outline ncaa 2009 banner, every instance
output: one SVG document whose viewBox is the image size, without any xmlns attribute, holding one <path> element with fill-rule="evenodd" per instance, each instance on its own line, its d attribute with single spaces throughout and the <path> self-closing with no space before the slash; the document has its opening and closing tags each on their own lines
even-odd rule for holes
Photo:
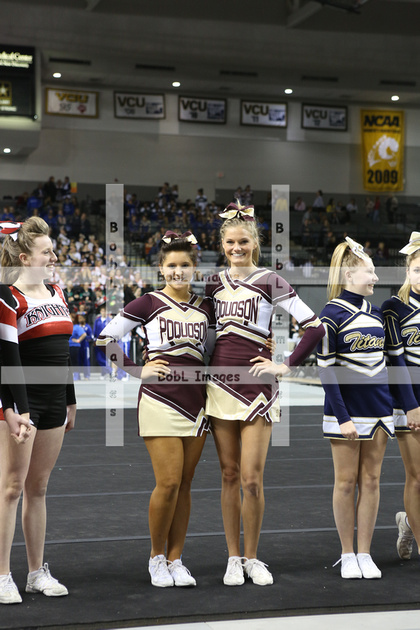
<svg viewBox="0 0 420 630">
<path fill-rule="evenodd" d="M 403 190 L 404 180 L 404 115 L 402 111 L 388 110 L 362 110 L 361 115 L 364 189 L 374 192 L 393 191 Z"/>
</svg>

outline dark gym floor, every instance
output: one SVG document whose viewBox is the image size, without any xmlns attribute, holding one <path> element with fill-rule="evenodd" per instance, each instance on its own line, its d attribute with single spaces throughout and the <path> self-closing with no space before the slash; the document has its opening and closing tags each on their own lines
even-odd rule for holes
<svg viewBox="0 0 420 630">
<path fill-rule="evenodd" d="M 12 553 L 12 573 L 24 599 L 21 605 L 0 606 L 0 629 L 19 629 L 62 628 L 87 630 L 209 620 L 364 611 L 420 609 L 420 596 L 418 587 L 419 561 L 416 548 L 411 561 L 401 561 L 396 552 L 395 512 L 403 509 L 404 472 L 396 440 L 389 442 L 383 466 L 380 509 L 371 554 L 383 572 L 382 580 L 342 580 L 339 566 L 332 566 L 340 556 L 340 546 L 334 524 L 331 505 L 333 476 L 329 442 L 321 434 L 322 408 L 305 406 L 290 409 L 291 439 L 289 447 L 270 446 L 265 473 L 266 509 L 258 556 L 268 564 L 275 579 L 273 586 L 259 587 L 248 582 L 240 587 L 225 587 L 222 582 L 227 556 L 220 509 L 220 473 L 212 436 L 208 438 L 194 481 L 192 513 L 183 559 L 197 581 L 197 587 L 188 589 L 174 588 L 159 589 L 151 586 L 147 567 L 150 548 L 148 532 L 148 501 L 154 483 L 151 465 L 143 442 L 137 435 L 134 408 L 125 412 L 125 447 L 105 447 L 105 422 L 103 410 L 85 410 L 78 413 L 77 429 L 67 436 L 49 485 L 47 539 L 45 556 L 53 575 L 65 584 L 70 592 L 69 597 L 53 598 L 25 593 L 26 560 L 22 534 L 19 524 Z"/>
</svg>

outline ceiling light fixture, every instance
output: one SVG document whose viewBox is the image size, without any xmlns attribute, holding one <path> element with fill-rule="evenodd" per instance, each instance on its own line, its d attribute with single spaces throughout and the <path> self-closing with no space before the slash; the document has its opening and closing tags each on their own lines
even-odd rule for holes
<svg viewBox="0 0 420 630">
<path fill-rule="evenodd" d="M 179 81 L 176 81 L 172 82 L 172 87 L 173 87 L 177 88 L 181 86 L 181 83 Z"/>
<path fill-rule="evenodd" d="M 392 97 L 391 95 L 391 100 L 394 101 L 398 101 L 400 97 L 397 95 L 393 95 Z"/>
<path fill-rule="evenodd" d="M 290 88 L 286 88 L 284 91 L 285 94 L 289 94 L 288 95 L 293 93 L 293 89 Z"/>
<path fill-rule="evenodd" d="M 7 147 L 3 149 L 3 153 L 7 154 L 11 153 L 11 149 Z"/>
<path fill-rule="evenodd" d="M 60 72 L 54 72 L 53 74 L 53 78 L 59 79 L 62 76 Z"/>
</svg>

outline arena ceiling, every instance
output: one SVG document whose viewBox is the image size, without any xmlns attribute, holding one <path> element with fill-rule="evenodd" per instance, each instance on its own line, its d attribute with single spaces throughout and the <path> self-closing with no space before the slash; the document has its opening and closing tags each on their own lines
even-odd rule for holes
<svg viewBox="0 0 420 630">
<path fill-rule="evenodd" d="M 62 72 L 62 86 L 95 89 L 108 88 L 162 92 L 177 91 L 172 86 L 173 80 L 181 81 L 181 93 L 199 96 L 284 99 L 284 88 L 293 88 L 292 99 L 341 104 L 369 102 L 391 107 L 390 95 L 397 94 L 401 97 L 397 107 L 416 107 L 420 105 L 420 39 L 418 35 L 420 0 L 153 0 L 0 0 L 0 45 L 33 45 L 41 52 L 42 83 L 51 85 L 53 72 Z"/>
</svg>

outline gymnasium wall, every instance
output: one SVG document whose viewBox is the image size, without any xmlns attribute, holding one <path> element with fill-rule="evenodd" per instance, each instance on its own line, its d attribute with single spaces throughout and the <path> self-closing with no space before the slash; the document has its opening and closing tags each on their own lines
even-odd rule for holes
<svg viewBox="0 0 420 630">
<path fill-rule="evenodd" d="M 166 93 L 166 120 L 132 120 L 114 118 L 113 91 L 102 90 L 99 95 L 99 116 L 96 120 L 43 114 L 38 147 L 26 157 L 0 156 L 0 198 L 5 194 L 15 195 L 23 192 L 22 186 L 29 191 L 39 182 L 46 181 L 51 174 L 60 179 L 67 175 L 79 184 L 79 195 L 104 198 L 104 184 L 118 182 L 125 184 L 142 198 L 152 198 L 163 181 L 179 184 L 180 201 L 195 196 L 198 187 L 203 187 L 208 198 L 224 201 L 226 192 L 231 193 L 239 186 L 250 184 L 256 193 L 255 203 L 265 203 L 267 190 L 274 184 L 289 184 L 293 193 L 302 195 L 310 204 L 317 189 L 325 190 L 325 197 L 338 196 L 346 202 L 349 195 L 363 198 L 365 194 L 360 163 L 361 156 L 360 109 L 373 105 L 348 105 L 349 123 L 347 132 L 318 131 L 300 129 L 301 102 L 288 102 L 288 129 L 240 126 L 240 99 L 228 99 L 228 120 L 226 126 L 179 122 L 177 113 L 178 93 Z M 411 202 L 420 197 L 420 112 L 415 109 L 405 109 L 405 190 L 397 194 L 402 201 Z"/>
</svg>

